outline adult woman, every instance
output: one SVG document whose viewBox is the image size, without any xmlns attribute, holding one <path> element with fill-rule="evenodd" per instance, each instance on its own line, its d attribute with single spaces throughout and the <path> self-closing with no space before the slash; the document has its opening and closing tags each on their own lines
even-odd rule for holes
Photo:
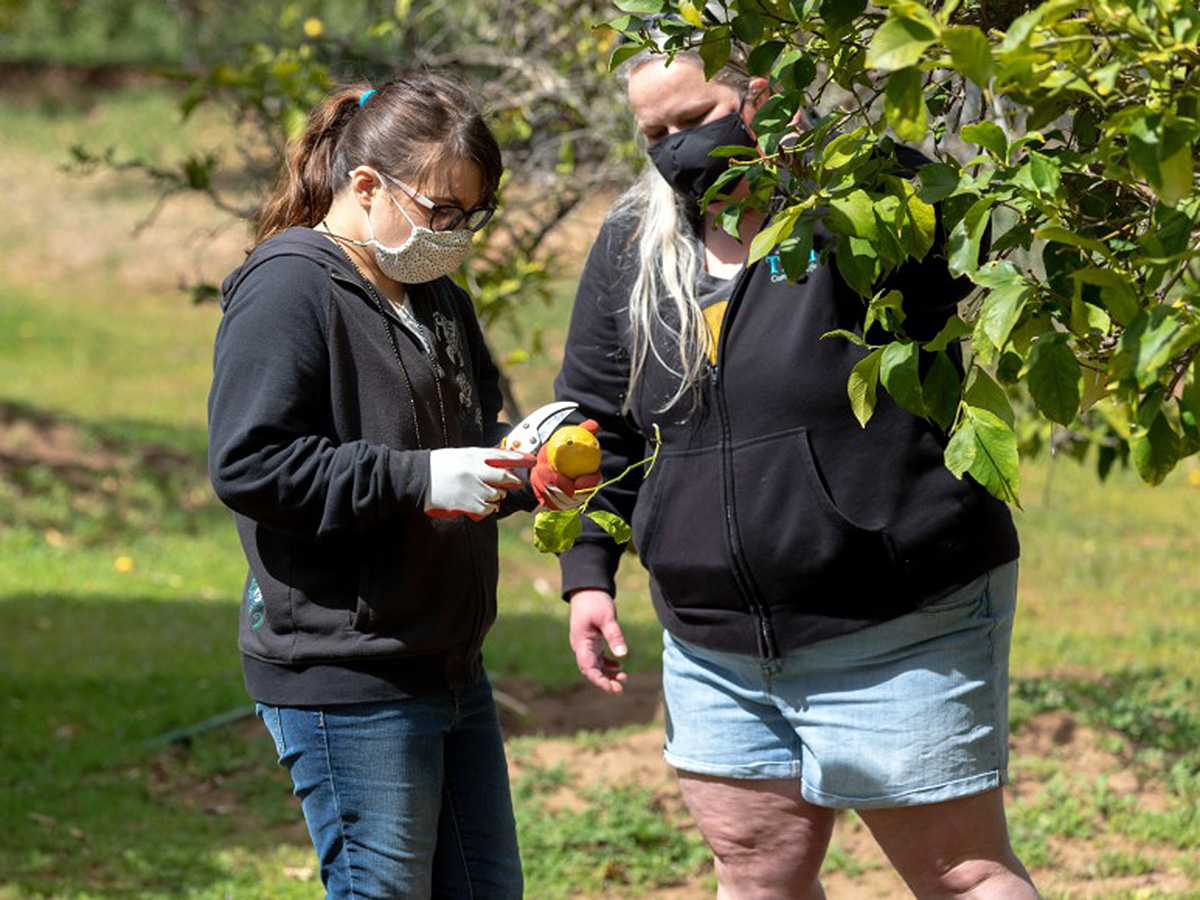
<svg viewBox="0 0 1200 900">
<path fill-rule="evenodd" d="M 774 260 L 746 267 L 747 246 L 768 213 L 747 211 L 736 239 L 716 227 L 717 204 L 702 214 L 697 202 L 725 165 L 708 154 L 716 146 L 754 143 L 749 125 L 770 87 L 733 63 L 709 82 L 697 57 L 680 54 L 670 63 L 642 54 L 623 69 L 633 114 L 655 165 L 617 205 L 600 232 L 581 279 L 556 392 L 599 421 L 607 474 L 645 455 L 653 425 L 661 429 L 663 452 L 646 486 L 613 487 L 596 499 L 631 520 L 664 632 L 667 759 L 678 771 L 684 800 L 715 855 L 720 897 L 821 897 L 818 875 L 838 808 L 854 807 L 917 895 L 1034 896 L 1034 889 L 1008 843 L 1000 789 L 1005 776 L 1007 656 L 1015 593 L 1016 537 L 1008 511 L 971 480 L 955 481 L 941 462 L 945 436 L 883 397 L 865 430 L 854 419 L 844 391 L 849 371 L 865 352 L 846 341 L 820 339 L 835 328 L 863 331 L 863 306 L 827 259 L 790 286 Z M 620 692 L 625 643 L 616 619 L 613 575 L 621 553 L 598 529 L 591 529 L 562 558 L 564 596 L 571 601 L 570 640 L 582 673 L 602 690 Z M 933 255 L 893 277 L 905 296 L 906 326 L 932 328 L 965 292 Z"/>
<path fill-rule="evenodd" d="M 499 148 L 468 93 L 441 77 L 426 75 L 336 91 L 316 110 L 259 222 L 256 247 L 226 281 L 210 399 L 210 472 L 218 496 L 233 509 L 249 566 L 239 639 L 246 685 L 293 779 L 330 896 L 520 896 L 522 883 L 502 742 L 479 647 L 496 614 L 497 540 L 494 513 L 515 503 L 505 493 L 523 482 L 509 467 L 532 465 L 532 457 L 493 449 L 502 435 L 499 383 L 468 297 L 446 277 L 464 260 L 474 232 L 491 217 L 502 167 Z"/>
</svg>

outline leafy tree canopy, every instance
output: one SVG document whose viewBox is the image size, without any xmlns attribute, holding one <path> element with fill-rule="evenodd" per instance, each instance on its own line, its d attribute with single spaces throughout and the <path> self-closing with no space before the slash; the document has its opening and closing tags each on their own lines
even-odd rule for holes
<svg viewBox="0 0 1200 900">
<path fill-rule="evenodd" d="M 858 341 L 869 350 L 849 381 L 850 402 L 865 428 L 880 385 L 902 406 L 949 431 L 945 462 L 958 477 L 969 472 L 999 498 L 1018 503 L 1018 455 L 1051 446 L 1082 458 L 1092 445 L 1101 477 L 1117 462 L 1132 462 L 1146 483 L 1159 484 L 1180 459 L 1200 451 L 1200 281 L 1193 267 L 1200 210 L 1194 147 L 1200 128 L 1200 14 L 1191 0 L 1052 0 L 1042 3 L 789 0 L 616 0 L 623 15 L 608 24 L 625 38 L 610 57 L 614 66 L 645 47 L 666 54 L 698 50 L 710 77 L 728 61 L 734 40 L 748 45 L 750 73 L 771 77 L 775 93 L 755 118 L 758 147 L 743 155 L 730 148 L 731 170 L 748 176 L 756 203 L 783 191 L 787 202 L 749 248 L 752 260 L 777 247 L 788 273 L 803 273 L 820 221 L 834 237 L 822 250 L 868 306 L 866 334 L 830 336 Z M 921 300 L 888 289 L 886 275 L 935 250 L 939 216 L 949 267 L 978 288 L 937 336 L 906 334 L 904 306 Z M 896 158 L 896 141 L 919 148 L 933 161 L 914 174 Z M 796 110 L 816 108 L 823 116 L 811 130 L 792 125 Z M 957 342 L 965 349 L 965 375 L 945 355 Z M 739 213 L 734 207 L 723 214 L 731 231 Z"/>
</svg>

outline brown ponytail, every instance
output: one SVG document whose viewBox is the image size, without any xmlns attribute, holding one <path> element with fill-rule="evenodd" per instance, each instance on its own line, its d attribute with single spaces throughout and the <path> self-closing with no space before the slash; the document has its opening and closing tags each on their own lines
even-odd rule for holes
<svg viewBox="0 0 1200 900">
<path fill-rule="evenodd" d="M 370 85 L 360 83 L 339 88 L 311 113 L 305 132 L 291 150 L 272 197 L 264 205 L 256 220 L 255 246 L 291 226 L 317 226 L 326 215 L 335 196 L 347 183 L 350 170 L 366 164 L 385 174 L 420 185 L 441 164 L 458 158 L 476 162 L 484 178 L 483 202 L 493 201 L 503 169 L 500 150 L 473 97 L 465 90 L 442 76 L 424 74 L 391 81 L 372 91 Z"/>
</svg>

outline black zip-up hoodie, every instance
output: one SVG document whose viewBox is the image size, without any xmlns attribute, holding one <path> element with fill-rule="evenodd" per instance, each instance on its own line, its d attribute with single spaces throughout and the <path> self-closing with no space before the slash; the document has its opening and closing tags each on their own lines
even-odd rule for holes
<svg viewBox="0 0 1200 900">
<path fill-rule="evenodd" d="M 599 503 L 631 522 L 635 545 L 650 574 L 651 595 L 660 619 L 672 634 L 705 647 L 769 657 L 901 615 L 1018 556 L 1018 541 L 1008 508 L 969 477 L 957 481 L 944 465 L 945 436 L 936 426 L 899 408 L 882 390 L 866 429 L 855 420 L 847 394 L 849 370 L 869 352 L 845 339 L 821 336 L 834 329 L 863 330 L 865 304 L 839 277 L 833 258 L 790 286 L 776 256 L 747 267 L 739 276 L 721 326 L 716 363 L 703 381 L 695 410 L 688 398 L 661 413 L 679 381 L 660 360 L 672 361 L 678 352 L 665 328 L 659 326 L 627 417 L 621 411 L 629 374 L 628 300 L 637 265 L 634 243 L 637 220 L 629 214 L 611 217 L 602 228 L 582 274 L 556 392 L 599 422 L 606 478 L 649 454 L 654 424 L 661 428 L 662 448 L 656 467 L 644 484 L 634 477 L 597 495 Z M 950 279 L 944 260 L 931 253 L 921 264 L 911 263 L 893 276 L 890 286 L 903 291 L 909 333 L 931 338 L 970 286 Z M 561 556 L 564 594 L 585 586 L 612 591 L 621 549 L 590 522 L 574 547 Z"/>
<path fill-rule="evenodd" d="M 497 375 L 468 296 L 447 278 L 407 287 L 413 310 L 436 350 L 436 367 L 419 336 L 388 308 L 386 321 L 351 261 L 327 238 L 307 228 L 293 228 L 261 244 L 223 283 L 223 317 L 217 333 L 209 408 L 209 469 L 216 493 L 233 511 L 249 567 L 238 633 L 250 696 L 273 705 L 310 705 L 391 699 L 469 682 L 479 673 L 481 643 L 496 614 L 497 536 L 495 520 L 433 519 L 422 512 L 432 447 L 495 445 L 505 430 L 497 421 L 502 404 Z M 391 329 L 404 367 L 402 371 L 385 329 Z"/>
</svg>

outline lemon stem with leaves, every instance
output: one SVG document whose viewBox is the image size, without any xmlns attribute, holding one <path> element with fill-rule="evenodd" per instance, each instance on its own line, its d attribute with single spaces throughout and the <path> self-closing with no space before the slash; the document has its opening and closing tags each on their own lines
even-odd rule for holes
<svg viewBox="0 0 1200 900">
<path fill-rule="evenodd" d="M 560 553 L 570 548 L 582 532 L 582 517 L 586 515 L 600 526 L 620 545 L 628 542 L 632 534 L 628 524 L 618 516 L 605 510 L 589 511 L 588 507 L 599 491 L 622 480 L 636 469 L 644 468 L 643 479 L 650 475 L 657 460 L 661 445 L 661 438 L 658 426 L 654 424 L 654 449 L 650 456 L 627 467 L 622 473 L 587 490 L 584 502 L 574 509 L 541 511 L 535 516 L 534 531 L 534 544 L 541 552 Z"/>
</svg>

